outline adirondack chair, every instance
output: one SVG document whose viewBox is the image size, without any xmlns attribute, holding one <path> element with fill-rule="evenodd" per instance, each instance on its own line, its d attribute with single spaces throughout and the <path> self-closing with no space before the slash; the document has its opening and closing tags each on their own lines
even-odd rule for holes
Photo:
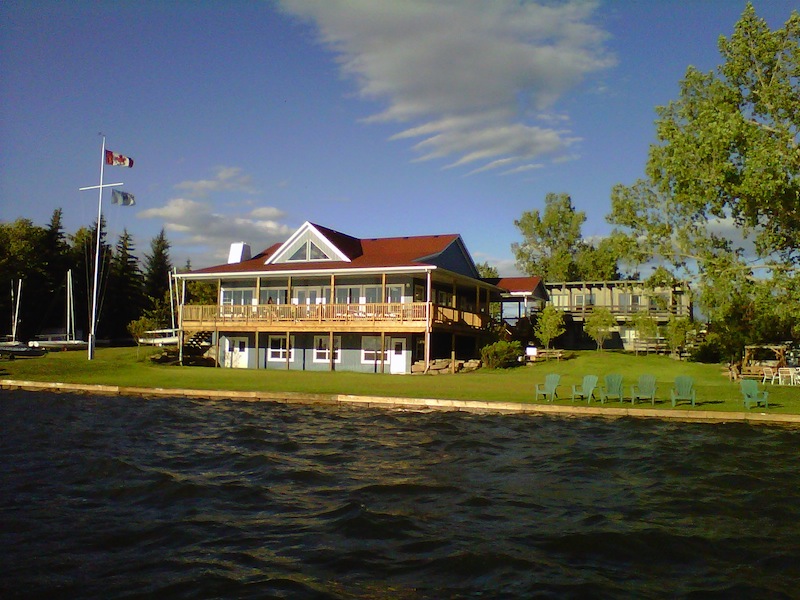
<svg viewBox="0 0 800 600">
<path fill-rule="evenodd" d="M 594 375 L 584 375 L 582 385 L 572 385 L 572 402 L 577 398 L 585 398 L 589 404 L 594 394 L 594 391 L 597 385 L 598 377 Z"/>
<path fill-rule="evenodd" d="M 696 394 L 694 387 L 694 379 L 689 376 L 676 376 L 674 386 L 671 392 L 671 402 L 673 407 L 675 407 L 678 401 L 690 401 L 692 406 L 695 406 Z"/>
<path fill-rule="evenodd" d="M 763 402 L 765 408 L 768 408 L 768 395 L 770 393 L 766 390 L 759 390 L 757 382 L 753 380 L 742 380 L 740 383 L 744 406 L 749 410 L 754 403 L 757 407 Z"/>
<path fill-rule="evenodd" d="M 541 394 L 549 402 L 553 402 L 557 395 L 557 387 L 560 381 L 560 374 L 547 374 L 544 384 L 536 384 L 536 400 Z"/>
<path fill-rule="evenodd" d="M 633 405 L 638 399 L 650 399 L 653 406 L 655 402 L 656 386 L 656 380 L 655 376 L 647 374 L 639 375 L 638 384 L 631 386 L 631 401 Z"/>
<path fill-rule="evenodd" d="M 615 398 L 622 402 L 623 400 L 623 376 L 618 374 L 607 374 L 604 378 L 604 385 L 600 389 L 600 398 L 601 402 Z"/>
</svg>

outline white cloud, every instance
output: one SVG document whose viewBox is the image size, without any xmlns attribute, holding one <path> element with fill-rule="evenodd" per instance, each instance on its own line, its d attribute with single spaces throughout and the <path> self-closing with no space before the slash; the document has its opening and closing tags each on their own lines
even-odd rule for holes
<svg viewBox="0 0 800 600">
<path fill-rule="evenodd" d="M 165 230 L 179 235 L 169 240 L 179 252 L 182 248 L 190 257 L 195 268 L 207 266 L 224 262 L 231 242 L 244 241 L 250 243 L 254 254 L 277 242 L 283 242 L 294 230 L 280 221 L 285 215 L 281 210 L 274 207 L 258 207 L 247 213 L 237 215 L 221 214 L 214 211 L 209 203 L 185 198 L 173 198 L 161 207 L 148 209 L 140 212 L 137 217 L 148 219 L 163 219 Z"/>
<path fill-rule="evenodd" d="M 568 116 L 552 112 L 556 102 L 592 74 L 612 66 L 616 62 L 603 46 L 609 35 L 590 21 L 598 3 L 574 0 L 560 3 L 511 0 L 405 0 L 401 2 L 376 2 L 372 0 L 281 0 L 285 11 L 316 22 L 322 40 L 336 55 L 343 73 L 355 80 L 361 97 L 385 103 L 386 108 L 368 121 L 389 121 L 410 125 L 391 139 L 425 138 L 414 147 L 422 160 L 449 159 L 451 168 L 480 162 L 491 164 L 499 160 L 528 161 L 549 155 L 558 156 L 577 140 L 568 131 L 533 125 L 535 119 L 542 124 L 568 121 Z"/>
<path fill-rule="evenodd" d="M 236 167 L 230 167 L 220 166 L 215 168 L 216 176 L 212 179 L 205 179 L 193 181 L 189 180 L 176 184 L 174 188 L 185 191 L 190 195 L 196 197 L 203 197 L 207 196 L 213 192 L 224 191 L 235 191 L 249 193 L 255 193 L 251 177 L 243 172 L 242 168 Z"/>
</svg>

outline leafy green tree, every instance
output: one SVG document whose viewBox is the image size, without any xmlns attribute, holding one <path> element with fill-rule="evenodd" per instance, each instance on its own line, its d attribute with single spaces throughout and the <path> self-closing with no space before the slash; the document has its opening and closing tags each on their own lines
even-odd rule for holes
<svg viewBox="0 0 800 600">
<path fill-rule="evenodd" d="M 636 335 L 636 339 L 634 342 L 635 354 L 638 355 L 639 343 L 640 340 L 646 340 L 654 338 L 658 336 L 658 325 L 655 319 L 650 315 L 648 311 L 640 311 L 633 316 L 632 322 Z"/>
<path fill-rule="evenodd" d="M 164 228 L 151 240 L 150 251 L 145 257 L 144 277 L 145 281 L 145 295 L 150 298 L 151 306 L 155 306 L 156 302 L 160 301 L 169 292 L 170 280 L 170 273 L 173 269 L 169 254 L 170 244 L 166 237 Z"/>
<path fill-rule="evenodd" d="M 680 356 L 681 351 L 686 345 L 689 334 L 693 328 L 693 324 L 687 317 L 677 317 L 673 315 L 670 318 L 666 328 L 666 335 L 668 344 L 673 355 Z"/>
<path fill-rule="evenodd" d="M 549 281 L 605 280 L 618 279 L 616 246 L 608 241 L 601 241 L 596 247 L 581 238 L 581 228 L 587 217 L 583 211 L 576 211 L 568 194 L 547 193 L 545 201 L 543 214 L 536 210 L 524 212 L 521 218 L 514 222 L 524 238 L 522 243 L 513 243 L 511 247 L 516 259 L 517 268 L 529 275 L 538 275 Z"/>
<path fill-rule="evenodd" d="M 586 318 L 584 324 L 584 331 L 596 342 L 598 350 L 602 350 L 604 342 L 611 337 L 612 331 L 616 324 L 616 319 L 608 308 L 604 307 L 596 307 Z"/>
<path fill-rule="evenodd" d="M 545 347 L 549 350 L 551 342 L 566 331 L 564 324 L 564 312 L 551 305 L 547 305 L 539 315 L 534 331 L 536 336 Z"/>
<path fill-rule="evenodd" d="M 488 261 L 483 261 L 485 262 L 476 264 L 476 267 L 481 278 L 499 278 L 499 273 L 496 267 L 489 264 Z"/>
<path fill-rule="evenodd" d="M 17 339 L 24 341 L 32 337 L 41 324 L 41 311 L 40 302 L 46 292 L 44 271 L 40 256 L 46 233 L 45 229 L 35 225 L 28 219 L 18 219 L 11 223 L 0 223 L 0 281 L 3 285 L 0 289 L 0 313 L 3 317 L 0 327 L 0 331 L 5 335 L 11 334 L 13 325 L 12 311 L 13 311 L 11 288 L 13 286 L 15 300 L 18 289 L 18 281 L 23 280 L 18 323 L 17 324 Z"/>
<path fill-rule="evenodd" d="M 758 287 L 777 288 L 777 282 L 792 289 L 800 288 L 800 210 L 800 142 L 800 16 L 795 10 L 783 27 L 772 32 L 748 3 L 731 37 L 718 40 L 723 62 L 714 72 L 702 73 L 690 66 L 681 84 L 679 99 L 657 109 L 656 131 L 659 143 L 651 147 L 645 178 L 628 187 L 619 185 L 612 192 L 612 210 L 608 221 L 618 226 L 613 235 L 627 257 L 639 264 L 654 260 L 668 266 L 679 279 L 695 278 L 698 304 L 713 322 L 742 317 L 742 300 L 754 316 L 778 311 L 757 300 L 765 294 Z M 781 303 L 780 311 L 796 323 L 800 318 L 800 306 L 791 294 L 773 294 L 773 301 Z M 745 339 L 757 333 L 741 331 L 742 320 L 716 328 L 739 330 Z"/>
</svg>

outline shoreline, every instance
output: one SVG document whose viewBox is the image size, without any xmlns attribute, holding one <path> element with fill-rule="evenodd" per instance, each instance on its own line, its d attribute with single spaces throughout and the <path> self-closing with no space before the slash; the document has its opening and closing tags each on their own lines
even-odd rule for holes
<svg viewBox="0 0 800 600">
<path fill-rule="evenodd" d="M 309 394 L 293 392 L 239 391 L 141 387 L 25 381 L 2 379 L 0 383 L 0 389 L 12 390 L 79 393 L 109 396 L 172 397 L 195 399 L 260 402 L 267 401 L 291 404 L 317 404 L 403 410 L 430 410 L 484 413 L 515 413 L 572 417 L 594 417 L 617 418 L 626 417 L 712 423 L 741 422 L 759 424 L 776 424 L 800 427 L 800 415 L 790 414 L 772 414 L 765 412 L 735 412 L 707 411 L 700 409 L 669 409 L 625 407 L 572 406 L 507 402 L 371 396 L 360 396 L 345 394 Z"/>
</svg>

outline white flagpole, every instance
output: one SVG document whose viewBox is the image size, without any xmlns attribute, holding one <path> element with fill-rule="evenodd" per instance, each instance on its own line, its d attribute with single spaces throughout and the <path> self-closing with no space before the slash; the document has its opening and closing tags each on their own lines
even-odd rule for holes
<svg viewBox="0 0 800 600">
<path fill-rule="evenodd" d="M 100 184 L 97 186 L 91 186 L 78 189 L 80 191 L 94 189 L 99 189 L 98 206 L 98 212 L 96 234 L 97 235 L 94 268 L 91 319 L 90 326 L 90 331 L 88 345 L 88 360 L 93 360 L 96 340 L 97 301 L 101 231 L 102 205 L 102 197 L 103 189 L 107 187 L 113 187 L 122 185 L 124 183 L 104 184 L 105 144 L 106 138 L 102 134 L 102 143 L 100 173 Z"/>
</svg>

